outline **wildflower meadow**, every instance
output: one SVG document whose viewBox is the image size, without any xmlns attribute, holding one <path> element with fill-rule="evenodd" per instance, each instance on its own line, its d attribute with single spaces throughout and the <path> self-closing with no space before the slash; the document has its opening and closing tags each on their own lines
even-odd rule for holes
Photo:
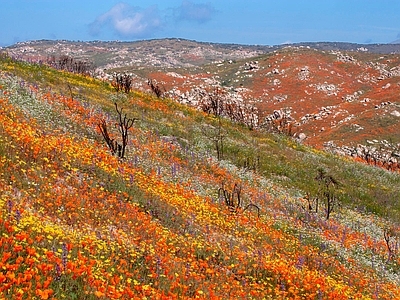
<svg viewBox="0 0 400 300">
<path fill-rule="evenodd" d="M 43 65 L 18 62 L 5 56 L 0 59 L 0 299 L 400 299 L 400 175 L 307 147 L 286 137 L 256 131 L 142 91 L 117 92 L 111 84 L 86 76 L 55 70 Z M 115 103 L 122 109 L 122 115 L 136 120 L 129 129 L 125 158 L 112 154 L 101 133 L 99 124 L 106 124 L 111 141 L 120 141 L 120 128 Z M 334 189 L 327 185 L 326 194 L 317 194 L 325 187 L 315 178 L 321 166 L 341 183 Z M 214 141 L 208 133 L 216 128 L 223 129 L 224 157 L 218 160 Z M 327 219 L 325 197 L 329 191 L 335 194 L 333 211 Z M 245 161 L 256 162 L 253 169 Z"/>
</svg>

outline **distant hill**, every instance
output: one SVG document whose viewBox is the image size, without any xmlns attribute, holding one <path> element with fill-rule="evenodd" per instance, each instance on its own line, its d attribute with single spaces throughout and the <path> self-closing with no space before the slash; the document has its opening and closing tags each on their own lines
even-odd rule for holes
<svg viewBox="0 0 400 300">
<path fill-rule="evenodd" d="M 139 67 L 183 67 L 200 65 L 223 59 L 239 59 L 267 53 L 287 47 L 308 47 L 319 50 L 329 51 L 333 50 L 366 52 L 383 54 L 400 53 L 400 45 L 394 44 L 359 44 L 339 42 L 316 42 L 268 46 L 258 45 L 248 45 L 213 43 L 200 42 L 189 40 L 173 38 L 169 39 L 160 39 L 129 42 L 109 41 L 111 42 L 98 41 L 86 42 L 59 40 L 44 40 L 23 42 L 4 48 L 10 54 L 21 58 L 42 59 L 55 55 L 68 55 L 79 58 L 92 60 L 100 68 L 112 68 L 124 66 Z"/>
</svg>

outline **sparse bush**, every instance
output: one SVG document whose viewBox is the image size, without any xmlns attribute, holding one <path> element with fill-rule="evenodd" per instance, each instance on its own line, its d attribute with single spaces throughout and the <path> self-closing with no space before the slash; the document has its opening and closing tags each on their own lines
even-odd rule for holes
<svg viewBox="0 0 400 300">
<path fill-rule="evenodd" d="M 226 187 L 224 182 L 223 182 L 218 190 L 218 198 L 224 201 L 230 212 L 234 213 L 238 213 L 240 211 L 244 212 L 245 211 L 251 208 L 255 208 L 257 211 L 257 215 L 259 218 L 260 214 L 260 208 L 256 205 L 252 203 L 247 204 L 242 210 L 242 200 L 241 195 L 242 189 L 241 185 L 235 183 L 232 189 L 233 190 L 230 190 Z"/>
<path fill-rule="evenodd" d="M 243 168 L 247 170 L 257 171 L 258 167 L 259 169 L 260 161 L 260 155 L 256 155 L 258 156 L 254 158 L 248 157 L 247 156 L 243 164 Z"/>
<path fill-rule="evenodd" d="M 93 63 L 92 63 L 88 61 L 81 60 L 77 60 L 71 57 L 66 55 L 63 55 L 58 57 L 54 56 L 51 57 L 47 59 L 47 64 L 48 64 L 52 67 L 58 70 L 62 70 L 78 74 L 89 75 L 93 73 L 94 67 Z"/>
<path fill-rule="evenodd" d="M 202 111 L 213 115 L 217 117 L 223 116 L 228 118 L 232 121 L 238 123 L 243 124 L 251 130 L 259 126 L 258 122 L 259 118 L 257 108 L 253 105 L 247 104 L 240 100 L 230 98 L 230 94 L 224 89 L 220 87 L 215 87 L 213 90 L 208 92 L 204 91 L 201 94 L 201 98 L 199 102 L 199 106 Z"/>
<path fill-rule="evenodd" d="M 390 227 L 386 227 L 383 232 L 384 234 L 384 238 L 385 242 L 388 252 L 388 261 L 393 260 L 395 256 L 397 253 L 399 245 L 398 246 L 398 241 L 396 241 L 396 232 L 394 228 Z"/>
<path fill-rule="evenodd" d="M 165 92 L 165 88 L 161 86 L 151 79 L 148 79 L 148 84 L 151 90 L 156 96 L 158 98 L 162 98 L 162 97 Z"/>
<path fill-rule="evenodd" d="M 131 91 L 133 82 L 133 78 L 132 75 L 124 73 L 125 74 L 115 73 L 114 72 L 113 77 L 112 85 L 116 90 L 117 92 L 124 91 L 122 92 L 128 93 Z"/>
<path fill-rule="evenodd" d="M 212 91 L 205 94 L 201 102 L 200 103 L 200 107 L 203 112 L 217 116 L 217 117 L 222 115 L 225 109 L 224 108 L 226 100 L 226 92 L 222 89 L 217 87 Z"/>
<path fill-rule="evenodd" d="M 221 118 L 218 118 L 218 126 L 209 130 L 204 129 L 202 130 L 204 135 L 214 143 L 217 154 L 217 158 L 218 160 L 222 160 L 224 156 L 224 146 L 225 132 L 222 126 Z"/>
<path fill-rule="evenodd" d="M 236 213 L 240 207 L 241 203 L 241 190 L 242 190 L 241 186 L 236 183 L 234 185 L 232 189 L 232 190 L 227 189 L 224 182 L 218 190 L 218 198 L 223 199 L 228 208 L 232 213 Z"/>
<path fill-rule="evenodd" d="M 287 136 L 292 137 L 295 135 L 295 121 L 290 115 L 290 111 L 286 109 L 287 110 L 276 110 L 270 115 L 265 118 L 264 122 L 261 127 L 265 129 L 269 132 L 281 134 L 283 134 Z"/>
<path fill-rule="evenodd" d="M 318 184 L 318 189 L 314 196 L 311 193 L 307 192 L 304 198 L 307 202 L 306 206 L 302 205 L 302 208 L 310 213 L 318 213 L 320 203 L 325 203 L 325 216 L 327 220 L 328 220 L 335 207 L 339 206 L 339 198 L 337 194 L 337 189 L 340 184 L 333 176 L 327 174 L 325 170 L 321 168 L 318 168 L 317 175 L 314 179 Z"/>
<path fill-rule="evenodd" d="M 307 202 L 307 208 L 303 206 L 301 207 L 304 209 L 308 210 L 308 212 L 313 212 L 318 213 L 319 203 L 319 198 L 317 197 L 313 197 L 309 194 L 311 193 L 306 193 L 306 195 L 304 198 Z"/>
<path fill-rule="evenodd" d="M 336 189 L 339 185 L 339 182 L 332 176 L 327 174 L 325 170 L 319 167 L 317 176 L 315 178 L 319 185 L 319 192 L 316 198 L 321 198 L 324 200 L 325 204 L 326 219 L 328 220 L 335 207 L 338 205 L 339 198 L 336 194 Z M 316 201 L 317 205 L 318 205 L 318 199 Z"/>
<path fill-rule="evenodd" d="M 0 61 L 7 60 L 11 59 L 10 58 L 7 52 L 3 51 L 0 51 Z"/>
<path fill-rule="evenodd" d="M 127 118 L 126 114 L 123 115 L 122 112 L 123 108 L 119 109 L 117 104 L 115 101 L 115 107 L 119 117 L 117 125 L 118 130 L 121 135 L 122 144 L 111 137 L 107 128 L 107 124 L 105 120 L 101 120 L 98 126 L 105 141 L 112 154 L 116 155 L 120 158 L 124 158 L 125 154 L 126 147 L 128 142 L 128 130 L 132 127 L 134 123 L 137 119 L 135 118 Z"/>
</svg>

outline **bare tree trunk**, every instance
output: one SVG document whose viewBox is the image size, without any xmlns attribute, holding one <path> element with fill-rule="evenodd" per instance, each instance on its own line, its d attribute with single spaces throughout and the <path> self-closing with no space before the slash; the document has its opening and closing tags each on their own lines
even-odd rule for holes
<svg viewBox="0 0 400 300">
<path fill-rule="evenodd" d="M 112 155 L 116 155 L 120 158 L 124 158 L 127 144 L 128 144 L 129 130 L 137 119 L 135 118 L 128 118 L 126 114 L 123 115 L 122 112 L 123 108 L 119 109 L 117 103 L 115 103 L 115 107 L 119 117 L 118 124 L 117 123 L 118 130 L 121 135 L 122 145 L 110 137 L 107 127 L 106 121 L 101 119 L 101 123 L 98 124 L 98 126 L 106 143 L 111 151 Z"/>
</svg>

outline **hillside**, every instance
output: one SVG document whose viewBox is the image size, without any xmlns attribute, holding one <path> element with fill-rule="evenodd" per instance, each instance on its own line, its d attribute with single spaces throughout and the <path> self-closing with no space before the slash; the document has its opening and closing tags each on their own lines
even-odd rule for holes
<svg viewBox="0 0 400 300">
<path fill-rule="evenodd" d="M 44 65 L 21 62 L 2 54 L 0 63 L 0 297 L 7 299 L 299 299 L 400 299 L 400 255 L 398 234 L 400 227 L 400 175 L 306 145 L 284 135 L 258 130 L 208 114 L 169 98 L 158 98 L 138 88 L 128 93 L 116 92 L 109 82 L 53 69 Z M 285 56 L 295 60 L 291 50 L 261 55 L 257 70 L 277 68 L 279 72 L 264 76 L 267 85 L 278 78 L 284 95 L 287 84 L 285 74 L 299 71 L 293 62 L 279 61 Z M 134 121 L 129 129 L 125 158 L 119 158 L 112 154 L 103 137 L 101 124 L 106 124 L 113 145 L 121 143 L 120 124 L 130 120 Z M 324 100 L 355 114 L 350 106 L 360 101 L 337 103 L 324 90 L 308 88 Z M 321 60 L 329 56 L 343 78 L 341 67 L 350 70 L 359 66 L 354 63 L 337 63 L 332 54 L 321 53 L 306 57 Z M 222 62 L 219 77 L 227 76 L 245 62 Z M 390 83 L 395 86 L 396 75 L 379 81 L 379 85 Z M 326 71 L 310 68 L 310 78 Z M 302 57 L 300 65 L 312 65 Z M 300 116 L 306 112 L 293 105 Z M 327 84 L 341 85 L 331 78 Z M 277 59 L 279 65 L 266 66 Z M 343 94 L 351 92 L 340 85 Z M 213 68 L 213 64 L 206 64 L 202 68 Z M 304 88 L 300 80 L 298 90 Z M 353 89 L 361 89 L 358 82 Z"/>
<path fill-rule="evenodd" d="M 347 43 L 309 43 L 275 46 L 259 46 L 203 43 L 179 39 L 166 39 L 134 42 L 95 42 L 39 41 L 20 43 L 6 49 L 12 57 L 36 62 L 63 55 L 91 62 L 97 67 L 95 73 L 97 77 L 112 81 L 114 72 L 127 72 L 133 75 L 135 89 L 148 92 L 147 79 L 153 79 L 164 89 L 165 95 L 182 103 L 199 107 L 205 96 L 218 88 L 223 89 L 226 101 L 237 105 L 250 107 L 257 126 L 266 128 L 270 127 L 270 122 L 276 115 L 290 120 L 295 136 L 302 136 L 301 140 L 307 145 L 345 155 L 393 170 L 399 169 L 400 151 L 400 135 L 398 130 L 400 119 L 400 69 L 400 44 L 382 44 L 362 45 Z"/>
<path fill-rule="evenodd" d="M 363 159 L 359 152 L 368 152 L 377 157 L 381 165 L 393 160 L 398 169 L 397 162 L 400 157 L 400 135 L 398 129 L 400 125 L 400 57 L 394 54 L 388 55 L 333 51 L 326 52 L 305 47 L 289 47 L 255 57 L 233 61 L 227 60 L 214 64 L 204 66 L 193 74 L 178 69 L 173 72 L 150 72 L 145 76 L 155 79 L 164 86 L 169 96 L 183 103 L 199 103 L 206 91 L 210 91 L 212 86 L 222 86 L 231 99 L 245 105 L 256 107 L 259 126 L 265 126 L 266 121 L 276 113 L 281 116 L 287 116 L 293 122 L 295 134 L 305 134 L 305 143 L 311 146 Z"/>
</svg>

